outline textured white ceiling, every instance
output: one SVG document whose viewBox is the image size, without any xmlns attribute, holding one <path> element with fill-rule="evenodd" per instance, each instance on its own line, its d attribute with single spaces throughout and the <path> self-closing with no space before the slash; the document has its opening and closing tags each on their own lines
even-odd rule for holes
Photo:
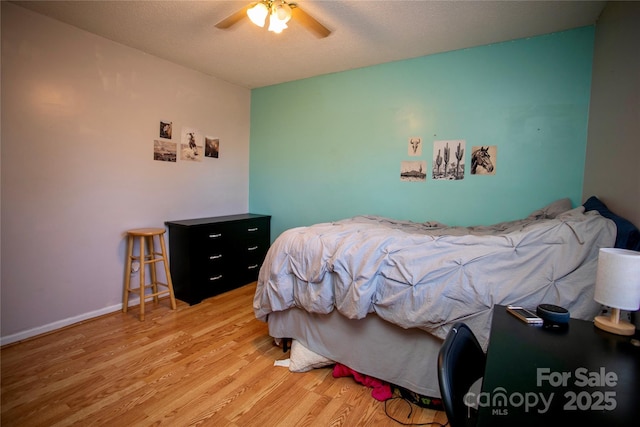
<svg viewBox="0 0 640 427">
<path fill-rule="evenodd" d="M 293 20 L 282 34 L 273 34 L 245 19 L 228 30 L 221 30 L 214 27 L 217 22 L 248 4 L 251 0 L 221 1 L 18 1 L 14 3 L 106 38 L 247 88 L 253 88 L 393 61 L 560 31 L 594 24 L 606 2 L 584 1 L 499 1 L 357 0 L 297 0 L 298 5 L 332 31 L 329 37 L 320 39 Z"/>
</svg>

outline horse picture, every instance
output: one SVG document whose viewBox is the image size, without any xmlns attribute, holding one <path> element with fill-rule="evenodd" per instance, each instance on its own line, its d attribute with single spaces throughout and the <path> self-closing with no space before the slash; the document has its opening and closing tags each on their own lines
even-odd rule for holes
<svg viewBox="0 0 640 427">
<path fill-rule="evenodd" d="M 182 133 L 180 149 L 181 149 L 181 160 L 202 161 L 202 150 L 203 152 L 202 141 L 203 137 L 199 130 L 191 128 L 182 128 Z"/>
<path fill-rule="evenodd" d="M 473 147 L 471 158 L 471 175 L 480 174 L 494 174 L 495 167 L 493 163 L 492 163 L 490 151 L 492 151 L 495 157 L 496 147 L 494 146 L 487 146 L 486 149 L 483 145 L 479 147 Z"/>
</svg>

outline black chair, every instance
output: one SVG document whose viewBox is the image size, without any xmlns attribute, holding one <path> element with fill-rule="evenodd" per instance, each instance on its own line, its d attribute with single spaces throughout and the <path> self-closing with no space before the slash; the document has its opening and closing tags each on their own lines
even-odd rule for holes
<svg viewBox="0 0 640 427">
<path fill-rule="evenodd" d="M 465 401 L 465 396 L 476 381 L 484 376 L 486 357 L 474 334 L 464 323 L 458 322 L 453 327 L 448 334 L 443 345 L 440 350 L 438 360 L 438 372 L 439 386 L 447 417 L 451 427 L 475 426 L 477 415 L 477 410 L 469 406 L 468 402 L 475 400 L 470 398 Z"/>
</svg>

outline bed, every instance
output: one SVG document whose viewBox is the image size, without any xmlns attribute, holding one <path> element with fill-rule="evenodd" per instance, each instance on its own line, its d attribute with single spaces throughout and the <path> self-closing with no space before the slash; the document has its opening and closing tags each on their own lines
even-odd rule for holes
<svg viewBox="0 0 640 427">
<path fill-rule="evenodd" d="M 462 320 L 473 330 L 482 346 L 487 347 L 493 305 L 515 304 L 533 308 L 542 302 L 567 307 L 572 317 L 591 320 L 602 309 L 593 299 L 598 250 L 602 247 L 612 247 L 616 239 L 616 224 L 594 211 L 586 212 L 582 206 L 572 209 L 569 199 L 562 199 L 542 208 L 523 219 L 486 226 L 466 227 L 450 227 L 437 222 L 418 223 L 374 216 L 359 216 L 338 221 L 294 228 L 283 232 L 270 247 L 260 271 L 253 306 L 257 319 L 268 322 L 269 334 L 275 338 L 293 338 L 314 353 L 347 366 L 356 371 L 405 388 L 425 396 L 440 397 L 437 378 L 437 355 L 443 340 L 454 323 Z"/>
</svg>

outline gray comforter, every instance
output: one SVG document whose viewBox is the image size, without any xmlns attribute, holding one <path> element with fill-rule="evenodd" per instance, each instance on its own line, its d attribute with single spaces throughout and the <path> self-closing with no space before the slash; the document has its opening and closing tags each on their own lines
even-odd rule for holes
<svg viewBox="0 0 640 427">
<path fill-rule="evenodd" d="M 616 230 L 614 223 L 594 212 L 584 213 L 580 207 L 550 217 L 541 211 L 521 220 L 480 227 L 450 227 L 437 223 L 417 223 L 370 216 L 361 216 L 334 222 L 290 229 L 278 237 L 269 250 L 260 272 L 254 300 L 254 313 L 259 320 L 267 321 L 269 313 L 296 307 L 315 313 L 328 313 L 336 309 L 346 318 L 359 319 L 371 313 L 404 328 L 421 328 L 443 339 L 455 321 L 464 321 L 472 328 L 483 346 L 487 346 L 492 306 L 513 304 L 533 308 L 544 302 L 566 307 L 574 318 L 592 319 L 600 307 L 593 299 L 598 249 L 614 245 Z"/>
</svg>

